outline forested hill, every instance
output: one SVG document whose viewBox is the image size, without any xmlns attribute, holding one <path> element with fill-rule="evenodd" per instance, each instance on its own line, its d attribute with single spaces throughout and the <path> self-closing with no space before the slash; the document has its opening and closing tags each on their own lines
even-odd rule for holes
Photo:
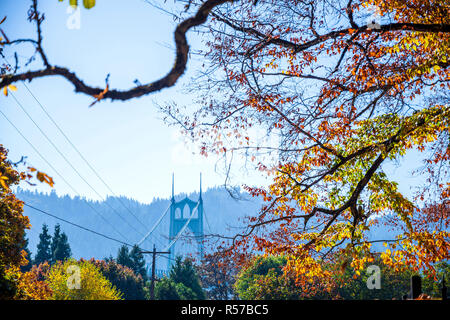
<svg viewBox="0 0 450 320">
<path fill-rule="evenodd" d="M 18 198 L 35 207 L 79 225 L 122 241 L 133 244 L 138 242 L 152 227 L 169 206 L 171 199 L 154 199 L 150 204 L 144 204 L 125 197 L 109 197 L 104 201 L 91 201 L 79 197 L 57 196 L 55 192 L 48 194 L 26 191 L 18 189 L 17 194 Z M 237 227 L 243 227 L 243 217 L 256 214 L 261 206 L 261 201 L 241 192 L 240 197 L 244 200 L 234 200 L 224 188 L 212 188 L 202 193 L 205 217 L 204 226 L 205 234 L 231 235 L 239 231 Z M 60 223 L 62 231 L 66 233 L 72 250 L 73 258 L 93 258 L 102 259 L 111 255 L 115 257 L 121 244 L 104 238 L 43 214 L 25 206 L 23 211 L 30 219 L 32 227 L 26 232 L 29 240 L 29 248 L 33 256 L 36 252 L 36 247 L 39 241 L 39 234 L 44 223 L 48 225 L 52 235 L 55 223 Z M 142 245 L 143 249 L 151 250 L 154 244 L 161 250 L 168 244 L 169 215 L 167 214 L 157 229 Z M 372 229 L 369 236 L 373 239 L 388 239 L 394 236 L 391 230 L 382 227 Z M 176 249 L 177 254 L 191 253 L 196 250 L 196 246 L 178 241 Z M 180 194 L 175 197 L 177 201 L 187 196 L 196 202 L 199 197 L 198 193 L 187 194 Z M 159 268 L 165 268 L 166 262 L 158 261 Z"/>
<path fill-rule="evenodd" d="M 79 197 L 57 196 L 55 192 L 47 194 L 26 191 L 18 189 L 17 194 L 18 198 L 35 207 L 82 226 L 96 231 L 125 242 L 134 244 L 140 240 L 151 228 L 168 207 L 170 203 L 169 199 L 155 199 L 149 204 L 144 204 L 125 197 L 109 197 L 104 201 L 91 201 Z M 39 234 L 44 223 L 48 225 L 51 233 L 53 233 L 54 225 L 59 222 L 62 230 L 67 234 L 74 258 L 89 258 L 94 257 L 100 259 L 111 255 L 116 256 L 120 244 L 91 233 L 24 206 L 24 212 L 30 219 L 32 227 L 26 232 L 29 240 L 29 248 L 33 255 L 36 253 L 36 247 L 39 241 Z M 239 218 L 257 213 L 261 205 L 260 201 L 242 193 L 241 197 L 246 200 L 234 200 L 224 188 L 212 188 L 202 193 L 205 216 L 205 233 L 229 234 L 236 231 L 229 228 L 242 225 Z M 169 215 L 167 215 L 155 233 L 146 241 L 141 246 L 146 249 L 151 249 L 154 242 L 160 249 L 168 243 L 168 237 Z M 193 193 L 186 196 L 195 201 L 199 198 L 198 193 Z M 176 200 L 183 199 L 186 195 L 182 194 L 175 196 Z M 183 246 L 179 245 L 178 250 Z"/>
</svg>

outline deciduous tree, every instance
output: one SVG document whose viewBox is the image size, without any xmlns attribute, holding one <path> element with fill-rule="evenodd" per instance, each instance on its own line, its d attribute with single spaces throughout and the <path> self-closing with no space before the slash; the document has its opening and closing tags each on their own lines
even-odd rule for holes
<svg viewBox="0 0 450 320">
<path fill-rule="evenodd" d="M 268 188 L 246 187 L 253 195 L 263 197 L 266 202 L 258 217 L 250 219 L 248 226 L 241 234 L 231 238 L 232 248 L 239 258 L 256 251 L 274 255 L 284 255 L 288 260 L 286 272 L 295 272 L 298 281 L 305 289 L 311 278 L 320 277 L 325 282 L 333 280 L 333 273 L 323 267 L 339 261 L 340 256 L 352 256 L 350 264 L 358 274 L 375 258 L 371 254 L 374 242 L 385 242 L 387 247 L 382 254 L 383 262 L 398 272 L 406 266 L 434 273 L 434 263 L 449 258 L 449 162 L 450 158 L 449 137 L 450 114 L 449 99 L 449 1 L 412 1 L 407 7 L 404 1 L 290 1 L 242 1 L 231 7 L 221 6 L 212 12 L 207 70 L 195 89 L 205 94 L 198 101 L 199 109 L 187 114 L 175 106 L 165 109 L 169 121 L 182 127 L 196 140 L 202 143 L 202 154 L 219 153 L 228 159 L 242 155 L 254 162 L 256 168 L 273 177 L 273 182 Z M 406 197 L 385 169 L 387 165 L 418 155 L 422 157 L 428 178 L 413 197 Z M 370 239 L 370 230 L 381 227 L 394 230 L 395 236 L 385 239 Z M 426 207 L 442 204 L 436 213 Z M 373 17 L 370 8 L 377 9 L 378 17 Z"/>
<path fill-rule="evenodd" d="M 16 284 L 17 289 L 15 294 L 14 299 L 19 300 L 46 300 L 50 299 L 52 295 L 52 291 L 49 286 L 46 280 L 50 266 L 47 262 L 41 264 L 32 266 L 31 270 L 26 272 L 20 271 L 15 267 L 8 270 L 8 273 L 13 277 Z"/>
<path fill-rule="evenodd" d="M 33 45 L 44 66 L 38 70 L 22 70 L 9 66 L 0 80 L 0 87 L 8 92 L 16 82 L 58 75 L 72 83 L 77 91 L 97 99 L 127 100 L 172 86 L 185 70 L 189 51 L 185 33 L 195 26 L 205 26 L 210 33 L 203 77 L 191 88 L 200 93 L 198 110 L 181 115 L 175 105 L 164 108 L 168 119 L 181 126 L 201 145 L 201 154 L 220 153 L 226 160 L 239 153 L 252 159 L 256 168 L 274 177 L 269 188 L 247 187 L 249 192 L 268 201 L 259 216 L 250 220 L 247 230 L 232 238 L 232 248 L 241 257 L 251 250 L 288 257 L 287 270 L 295 272 L 298 282 L 305 285 L 313 277 L 320 277 L 325 281 L 332 279 L 332 273 L 323 268 L 323 261 L 336 264 L 341 256 L 352 256 L 351 267 L 360 273 L 374 259 L 370 252 L 374 241 L 387 243 L 381 259 L 396 271 L 408 266 L 433 272 L 435 263 L 449 258 L 448 208 L 449 184 L 449 89 L 450 17 L 448 0 L 403 1 L 348 0 L 326 1 L 275 0 L 247 1 L 206 0 L 198 4 L 190 1 L 186 9 L 194 14 L 190 18 L 182 19 L 175 31 L 176 57 L 174 67 L 162 79 L 125 90 L 89 86 L 70 69 L 52 64 L 44 52 L 41 31 L 43 17 L 33 0 L 29 18 L 36 26 L 37 39 L 4 40 L 1 44 L 8 47 L 25 42 Z M 412 155 L 423 158 L 428 179 L 413 199 L 401 193 L 396 182 L 385 171 L 385 165 Z M 380 225 L 395 229 L 397 236 L 390 239 L 369 239 L 369 230 Z M 425 208 L 439 205 L 438 214 Z"/>
<path fill-rule="evenodd" d="M 239 270 L 232 260 L 230 259 L 224 261 L 220 253 L 213 252 L 213 253 L 206 255 L 200 262 L 198 266 L 198 272 L 202 286 L 206 294 L 208 299 L 215 300 L 227 300 L 235 298 L 236 294 L 234 288 L 235 278 Z"/>
<path fill-rule="evenodd" d="M 277 257 L 256 257 L 245 267 L 241 270 L 236 279 L 235 288 L 240 299 L 249 300 L 296 300 L 302 298 L 302 288 L 295 283 L 295 277 L 287 275 L 284 271 L 287 260 L 285 257 L 279 256 Z"/>
<path fill-rule="evenodd" d="M 95 265 L 87 261 L 77 261 L 73 259 L 69 259 L 64 262 L 58 262 L 51 267 L 46 280 L 52 292 L 52 299 L 57 300 L 120 300 L 122 295 L 106 278 Z M 74 285 L 79 278 L 79 286 L 70 288 L 68 282 Z"/>
<path fill-rule="evenodd" d="M 26 245 L 25 238 L 25 229 L 30 228 L 29 218 L 23 215 L 23 203 L 17 199 L 11 189 L 15 185 L 27 178 L 25 173 L 18 172 L 15 168 L 13 163 L 7 159 L 8 151 L 0 144 L 0 298 L 4 299 L 11 298 L 15 295 L 16 287 L 12 274 L 7 275 L 6 271 L 10 268 L 17 270 L 21 266 L 27 264 L 26 253 L 23 249 Z"/>
<path fill-rule="evenodd" d="M 146 296 L 145 287 L 145 282 L 141 275 L 137 274 L 130 268 L 121 265 L 117 263 L 112 259 L 107 261 L 101 260 L 96 260 L 92 259 L 88 261 L 94 264 L 101 272 L 123 295 L 123 299 L 128 300 L 145 300 Z"/>
</svg>

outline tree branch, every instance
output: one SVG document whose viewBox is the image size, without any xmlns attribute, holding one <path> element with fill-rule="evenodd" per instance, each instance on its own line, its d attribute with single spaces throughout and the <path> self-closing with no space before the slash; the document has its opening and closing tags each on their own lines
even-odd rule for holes
<svg viewBox="0 0 450 320">
<path fill-rule="evenodd" d="M 206 0 L 199 8 L 194 16 L 183 21 L 176 27 L 174 34 L 176 49 L 176 55 L 175 62 L 171 70 L 162 78 L 144 85 L 139 85 L 128 90 L 109 90 L 102 95 L 103 99 L 108 98 L 112 100 L 127 100 L 138 97 L 167 88 L 172 87 L 181 75 L 185 72 L 188 59 L 189 47 L 186 37 L 186 34 L 190 29 L 205 23 L 209 15 L 214 8 L 227 2 L 233 2 L 233 0 Z M 104 88 L 95 87 L 88 85 L 73 72 L 64 67 L 53 66 L 48 62 L 41 45 L 42 40 L 40 26 L 42 21 L 39 17 L 37 10 L 37 0 L 33 0 L 33 19 L 36 19 L 38 36 L 37 45 L 37 50 L 40 54 L 46 67 L 45 69 L 27 72 L 15 75 L 5 75 L 1 77 L 0 88 L 18 81 L 30 80 L 46 76 L 61 76 L 73 84 L 76 92 L 80 92 L 92 96 L 96 96 L 104 92 Z"/>
</svg>

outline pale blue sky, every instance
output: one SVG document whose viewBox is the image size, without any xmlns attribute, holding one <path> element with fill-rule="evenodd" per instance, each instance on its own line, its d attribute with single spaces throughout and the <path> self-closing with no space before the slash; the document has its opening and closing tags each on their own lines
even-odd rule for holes
<svg viewBox="0 0 450 320">
<path fill-rule="evenodd" d="M 204 188 L 222 184 L 224 177 L 214 172 L 214 157 L 206 159 L 190 156 L 176 128 L 168 128 L 163 122 L 155 104 L 162 104 L 173 99 L 183 103 L 189 103 L 189 97 L 181 93 L 182 81 L 176 87 L 156 94 L 125 102 L 115 102 L 103 101 L 92 108 L 87 108 L 93 99 L 84 95 L 74 93 L 72 85 L 62 78 L 48 77 L 31 82 L 28 86 L 33 93 L 92 165 L 117 194 L 122 194 L 148 203 L 154 197 L 167 197 L 171 191 L 171 173 L 175 172 L 177 193 L 198 190 L 199 174 L 202 170 Z M 110 83 L 112 87 L 121 88 L 131 87 L 135 78 L 144 83 L 162 77 L 173 64 L 174 53 L 172 41 L 175 24 L 172 19 L 141 0 L 123 1 L 119 0 L 97 1 L 95 8 L 88 10 L 81 8 L 80 16 L 81 20 L 80 29 L 67 29 L 66 22 L 70 15 L 67 11 L 67 4 L 56 1 L 40 1 L 40 10 L 45 13 L 46 19 L 43 25 L 44 47 L 52 64 L 67 66 L 90 84 L 103 86 L 106 75 L 110 73 Z M 84 196 L 97 198 L 93 192 L 63 160 L 30 121 L 12 98 L 1 96 L 0 108 L 66 179 Z M 18 84 L 17 98 L 41 127 L 80 172 L 99 193 L 106 194 L 107 190 L 94 176 L 41 110 L 22 84 Z M 60 194 L 73 193 L 10 125 L 0 116 L 0 142 L 10 149 L 10 158 L 14 161 L 26 154 L 30 164 L 54 177 L 56 182 L 55 189 Z M 0 0 L 0 15 L 7 15 L 7 20 L 2 26 L 11 39 L 19 37 L 34 37 L 34 26 L 26 21 L 26 13 L 31 1 Z M 193 36 L 190 40 L 193 46 L 200 44 Z M 188 72 L 182 80 L 187 82 L 192 72 Z M 195 68 L 195 62 L 191 61 L 189 71 Z M 12 62 L 14 58 L 10 54 L 7 59 Z"/>
<path fill-rule="evenodd" d="M 155 94 L 125 102 L 115 102 L 103 101 L 92 108 L 87 108 L 93 99 L 85 95 L 74 93 L 72 85 L 62 78 L 50 77 L 35 80 L 27 85 L 72 141 L 117 194 L 128 196 L 143 202 L 149 202 L 155 197 L 169 197 L 171 190 L 171 174 L 175 171 L 176 193 L 198 191 L 199 172 L 203 172 L 203 182 L 204 188 L 223 184 L 225 177 L 214 170 L 215 158 L 211 156 L 206 159 L 190 155 L 178 133 L 179 129 L 167 127 L 163 122 L 156 106 L 173 99 L 181 103 L 189 104 L 192 98 L 180 91 L 200 65 L 191 59 L 187 73 L 175 87 Z M 110 85 L 115 88 L 129 88 L 136 78 L 145 83 L 163 76 L 173 64 L 174 52 L 172 38 L 175 23 L 171 17 L 157 10 L 142 0 L 99 0 L 92 10 L 81 9 L 80 16 L 81 20 L 80 29 L 67 29 L 68 1 L 60 3 L 56 0 L 40 0 L 40 11 L 45 12 L 46 19 L 43 25 L 44 47 L 52 64 L 68 67 L 89 84 L 103 86 L 106 75 L 110 73 Z M 93 192 L 64 161 L 20 109 L 12 97 L 5 97 L 0 96 L 0 108 L 66 179 L 85 197 L 98 198 Z M 22 84 L 18 84 L 17 98 L 40 126 L 86 179 L 103 196 L 109 192 L 82 161 L 41 110 Z M 54 177 L 57 194 L 74 194 L 10 125 L 4 118 L 0 115 L 0 143 L 9 148 L 11 160 L 16 161 L 23 155 L 28 157 L 28 163 Z M 0 0 L 0 18 L 7 14 L 7 20 L 2 26 L 10 39 L 35 37 L 34 26 L 26 20 L 30 0 Z M 400 167 L 389 166 L 389 171 L 393 170 L 402 190 L 406 192 L 420 180 L 408 178 L 410 170 L 418 164 L 416 156 L 412 160 L 402 161 Z M 251 185 L 264 181 L 252 172 L 247 176 L 240 173 L 235 181 Z M 189 40 L 193 49 L 202 48 L 197 34 L 191 33 Z M 28 45 L 24 44 L 19 49 L 25 59 Z M 5 52 L 10 63 L 14 60 L 10 50 Z M 38 186 L 40 190 L 50 190 L 44 186 Z M 32 64 L 36 69 L 41 65 Z"/>
</svg>

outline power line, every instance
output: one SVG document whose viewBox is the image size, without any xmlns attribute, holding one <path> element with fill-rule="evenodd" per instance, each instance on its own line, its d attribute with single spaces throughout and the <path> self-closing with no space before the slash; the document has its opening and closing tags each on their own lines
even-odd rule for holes
<svg viewBox="0 0 450 320">
<path fill-rule="evenodd" d="M 123 207 L 142 225 L 145 230 L 147 230 L 147 226 L 131 211 L 129 207 L 125 205 L 121 198 L 117 195 L 94 168 L 70 139 L 49 113 L 44 106 L 25 83 L 22 84 L 37 103 L 48 118 L 54 125 L 65 139 L 72 147 L 80 157 L 97 177 L 103 184 L 116 198 Z M 25 110 L 17 100 L 15 96 L 13 97 L 22 109 L 38 128 L 44 136 L 46 136 L 39 127 L 33 120 L 29 114 Z M 85 182 L 92 189 L 98 194 L 90 185 L 69 162 L 65 159 L 69 164 Z M 155 238 L 151 235 L 152 231 L 150 234 L 148 232 L 146 239 L 148 240 L 153 239 L 159 242 L 159 238 Z M 53 146 L 60 154 L 64 158 L 65 158 L 52 142 L 46 137 Z M 106 203 L 114 212 L 122 218 L 115 209 L 114 209 L 107 203 Z M 8 60 L 3 55 L 3 59 L 7 62 L 6 63 L 10 64 Z M 156 229 L 156 225 L 152 230 Z M 132 228 L 136 231 L 138 230 Z M 150 236 L 150 239 L 147 238 Z"/>
<path fill-rule="evenodd" d="M 50 168 L 60 177 L 62 181 L 72 189 L 77 195 L 81 197 L 81 194 L 69 183 L 39 151 L 37 149 L 22 133 L 6 115 L 0 110 L 0 112 L 3 116 L 10 124 L 19 134 L 33 149 Z M 128 239 L 119 231 L 106 219 L 92 206 L 87 202 L 85 203 L 103 220 L 113 228 L 115 232 L 117 232 L 120 236 L 126 240 Z"/>
<path fill-rule="evenodd" d="M 145 225 L 123 202 L 110 187 L 99 174 L 82 154 L 79 150 L 72 142 L 69 138 L 48 112 L 41 102 L 36 97 L 25 83 L 23 83 L 24 86 L 40 107 L 41 109 L 55 126 L 65 139 L 72 147 L 80 157 L 102 183 L 119 201 L 122 206 L 146 229 L 148 228 Z"/>
<path fill-rule="evenodd" d="M 150 299 L 153 300 L 154 300 L 154 295 L 155 283 L 156 277 L 155 279 L 156 259 L 156 255 L 159 254 L 159 255 L 164 254 L 170 254 L 170 252 L 168 251 L 156 251 L 156 248 L 154 244 L 153 249 L 153 251 L 141 251 L 142 254 L 147 254 L 151 253 L 152 255 L 152 269 L 151 278 L 150 295 Z"/>
<path fill-rule="evenodd" d="M 37 102 L 41 109 L 55 126 L 62 135 L 66 140 L 78 154 L 81 158 L 94 173 L 97 177 L 106 187 L 116 198 L 127 211 L 143 226 L 146 231 L 147 229 L 145 224 L 132 212 L 114 192 L 110 187 L 87 160 L 81 153 L 77 147 L 71 141 L 61 128 L 51 116 L 43 105 L 32 92 L 27 85 L 23 83 L 24 86 L 32 97 Z M 4 55 L 3 58 L 6 62 L 6 63 L 10 65 L 9 61 L 8 61 Z M 14 97 L 16 101 L 18 100 Z"/>
<path fill-rule="evenodd" d="M 11 95 L 15 101 L 22 110 L 33 123 L 36 127 L 46 139 L 53 147 L 64 160 L 89 187 L 92 190 L 102 199 L 103 198 L 97 191 L 80 173 L 64 155 L 34 120 L 15 96 L 12 92 Z M 105 203 L 106 205 L 131 228 L 138 233 L 142 235 L 143 234 L 133 226 L 117 212 L 117 210 L 110 205 L 106 200 Z"/>
<path fill-rule="evenodd" d="M 156 228 L 161 222 L 162 220 L 166 215 L 169 211 L 170 207 L 170 204 L 167 208 L 154 225 L 149 231 L 138 243 L 138 245 L 142 244 L 153 232 Z"/>
<path fill-rule="evenodd" d="M 66 223 L 81 229 L 85 231 L 89 232 L 104 238 L 130 247 L 134 247 L 134 245 L 117 239 L 104 234 L 94 230 L 88 228 L 70 221 L 59 217 L 46 211 L 33 206 L 29 204 L 24 202 L 24 205 L 36 211 Z M 177 260 L 164 255 L 168 253 L 169 252 L 155 252 L 155 253 L 158 257 L 162 257 L 167 259 L 170 260 L 175 261 Z M 151 252 L 150 251 L 143 248 L 139 248 L 141 249 L 141 251 L 147 252 Z"/>
<path fill-rule="evenodd" d="M 28 204 L 29 203 L 24 203 L 24 205 L 36 211 L 66 223 L 83 230 L 94 234 L 104 238 L 130 247 L 134 247 L 134 245 L 117 239 L 104 234 L 99 232 L 83 226 L 70 221 L 59 217 L 46 211 L 33 206 Z M 176 261 L 176 260 L 164 255 L 170 252 L 154 252 L 153 256 L 152 269 L 155 270 L 155 256 L 162 257 L 166 258 L 170 260 Z M 142 253 L 153 253 L 143 248 L 139 247 Z M 155 274 L 153 270 L 152 273 L 152 279 L 155 280 Z"/>
<path fill-rule="evenodd" d="M 24 203 L 24 205 L 39 212 L 52 217 L 59 220 L 84 230 L 95 234 L 110 240 L 123 244 L 128 246 L 133 247 L 133 245 L 128 243 L 111 237 L 91 229 L 82 226 L 57 216 L 35 207 L 26 203 Z"/>
</svg>

